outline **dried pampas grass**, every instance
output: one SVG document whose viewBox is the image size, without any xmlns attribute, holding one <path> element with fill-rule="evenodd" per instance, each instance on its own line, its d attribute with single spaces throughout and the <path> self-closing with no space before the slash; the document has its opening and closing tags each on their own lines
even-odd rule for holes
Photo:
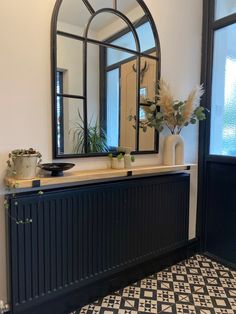
<svg viewBox="0 0 236 314">
<path fill-rule="evenodd" d="M 161 108 L 163 112 L 166 116 L 169 116 L 174 113 L 173 105 L 174 101 L 174 99 L 172 95 L 168 84 L 162 79 L 161 78 L 159 85 L 159 97 L 158 104 Z"/>
<path fill-rule="evenodd" d="M 206 119 L 206 109 L 200 105 L 201 98 L 204 93 L 203 85 L 198 86 L 193 89 L 188 96 L 187 100 L 182 101 L 174 99 L 168 84 L 161 78 L 158 85 L 158 92 L 155 96 L 153 100 L 146 98 L 146 102 L 151 106 L 148 108 L 147 121 L 143 124 L 145 124 L 145 129 L 141 123 L 139 127 L 144 130 L 148 127 L 154 127 L 159 133 L 166 127 L 170 130 L 171 134 L 180 134 L 183 127 L 186 127 L 190 124 L 195 124 L 199 121 L 202 121 Z M 130 116 L 129 119 L 130 121 L 134 120 L 136 123 L 136 116 Z"/>
<path fill-rule="evenodd" d="M 199 106 L 201 98 L 204 93 L 203 85 L 199 85 L 201 86 L 196 86 L 190 93 L 186 101 L 185 100 L 185 104 L 183 112 L 183 124 L 184 124 L 190 120 L 193 112 L 196 108 L 197 107 Z"/>
</svg>

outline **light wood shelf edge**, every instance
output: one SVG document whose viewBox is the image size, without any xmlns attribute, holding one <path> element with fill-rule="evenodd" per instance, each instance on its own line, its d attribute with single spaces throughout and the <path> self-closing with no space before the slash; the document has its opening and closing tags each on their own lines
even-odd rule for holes
<svg viewBox="0 0 236 314">
<path fill-rule="evenodd" d="M 197 165 L 189 164 L 184 165 L 164 166 L 165 165 L 138 167 L 133 167 L 130 169 L 110 169 L 94 170 L 70 172 L 65 172 L 63 177 L 50 177 L 52 176 L 37 177 L 32 180 L 17 180 L 13 177 L 6 177 L 4 181 L 6 186 L 10 188 L 21 189 L 33 188 L 33 183 L 35 182 L 40 183 L 40 187 L 43 187 L 53 185 L 60 185 L 72 183 L 85 183 L 89 181 L 103 180 L 106 181 L 110 179 L 120 178 L 128 176 L 128 172 L 132 171 L 132 176 L 137 176 L 141 175 L 171 173 L 188 170 L 190 168 Z"/>
</svg>

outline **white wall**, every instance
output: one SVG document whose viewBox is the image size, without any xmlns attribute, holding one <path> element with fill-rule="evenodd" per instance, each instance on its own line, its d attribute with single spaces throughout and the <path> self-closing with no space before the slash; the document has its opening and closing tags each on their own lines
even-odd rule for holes
<svg viewBox="0 0 236 314">
<path fill-rule="evenodd" d="M 2 196 L 5 191 L 2 181 L 5 173 L 7 155 L 12 149 L 22 147 L 34 147 L 42 152 L 44 162 L 51 161 L 52 156 L 51 123 L 50 48 L 50 21 L 55 0 L 44 1 L 40 0 L 1 0 L 0 5 L 0 36 L 1 40 L 0 61 L 0 183 L 0 192 Z M 161 42 L 162 54 L 162 75 L 169 82 L 176 97 L 185 97 L 190 89 L 199 82 L 200 76 L 201 34 L 202 0 L 146 0 L 158 27 Z M 0 197 L 0 299 L 7 300 L 6 275 L 6 258 L 5 215 L 3 207 L 3 199 Z M 197 162 L 197 127 L 189 127 L 183 134 L 185 138 L 187 162 Z M 73 160 L 79 169 L 102 168 L 107 166 L 107 161 L 103 158 Z M 157 164 L 161 162 L 161 156 L 152 155 L 137 157 L 137 164 Z M 195 223 L 191 223 L 191 231 L 193 235 Z M 195 217 L 194 208 L 190 217 Z M 197 193 L 192 193 L 194 197 Z"/>
</svg>

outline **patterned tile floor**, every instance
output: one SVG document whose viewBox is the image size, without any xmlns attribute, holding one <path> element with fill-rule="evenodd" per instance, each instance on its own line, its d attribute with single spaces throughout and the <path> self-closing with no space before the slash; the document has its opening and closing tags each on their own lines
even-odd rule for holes
<svg viewBox="0 0 236 314">
<path fill-rule="evenodd" d="M 84 307 L 73 314 L 114 314 L 112 313 L 123 314 L 166 313 L 203 314 L 236 314 L 236 272 L 204 256 L 197 255 L 180 263 L 133 284 L 115 293 Z"/>
</svg>

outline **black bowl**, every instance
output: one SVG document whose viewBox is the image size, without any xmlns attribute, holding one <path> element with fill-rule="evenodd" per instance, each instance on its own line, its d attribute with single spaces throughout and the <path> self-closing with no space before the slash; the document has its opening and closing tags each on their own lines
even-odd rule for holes
<svg viewBox="0 0 236 314">
<path fill-rule="evenodd" d="M 59 177 L 64 175 L 63 172 L 64 171 L 68 170 L 74 167 L 75 165 L 76 164 L 68 163 L 45 163 L 40 165 L 40 168 L 47 171 L 51 171 L 51 176 L 55 177 Z"/>
</svg>

